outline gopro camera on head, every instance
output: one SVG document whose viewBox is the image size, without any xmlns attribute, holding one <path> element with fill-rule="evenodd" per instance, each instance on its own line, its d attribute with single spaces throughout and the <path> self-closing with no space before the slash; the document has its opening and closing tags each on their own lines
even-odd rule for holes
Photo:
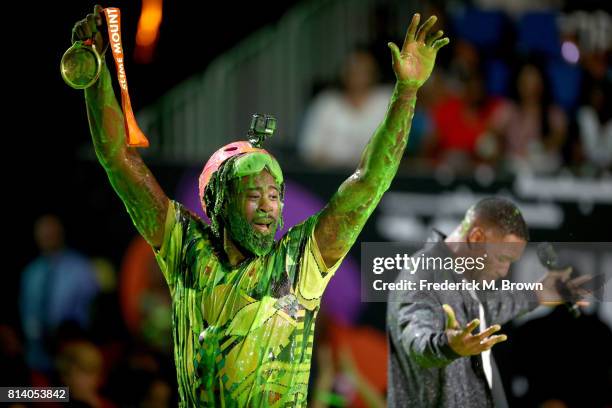
<svg viewBox="0 0 612 408">
<path fill-rule="evenodd" d="M 267 137 L 272 136 L 276 128 L 276 120 L 272 115 L 262 114 L 257 113 L 253 115 L 250 127 L 248 134 L 249 140 L 254 147 L 260 147 Z"/>
</svg>

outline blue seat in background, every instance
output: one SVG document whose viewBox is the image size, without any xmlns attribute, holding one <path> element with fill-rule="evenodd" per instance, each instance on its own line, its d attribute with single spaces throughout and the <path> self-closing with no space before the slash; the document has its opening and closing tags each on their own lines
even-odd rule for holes
<svg viewBox="0 0 612 408">
<path fill-rule="evenodd" d="M 550 57 L 556 58 L 560 56 L 560 45 L 559 32 L 557 24 L 557 13 L 549 12 L 530 12 L 522 15 L 517 24 L 518 48 L 520 52 L 527 54 L 532 53 L 543 53 Z"/>
<path fill-rule="evenodd" d="M 580 90 L 582 75 L 581 71 L 578 65 L 569 64 L 561 60 L 551 60 L 546 67 L 549 78 L 553 96 L 556 103 L 569 112 L 576 108 L 580 94 Z"/>
<path fill-rule="evenodd" d="M 485 62 L 486 88 L 488 94 L 498 96 L 507 96 L 509 91 L 510 70 L 507 64 L 503 61 L 499 59 L 490 59 Z"/>
<path fill-rule="evenodd" d="M 466 8 L 454 14 L 451 18 L 453 26 L 460 37 L 465 39 L 479 48 L 488 50 L 493 49 L 499 45 L 507 17 L 502 11 L 496 11 L 482 10 L 471 8 Z"/>
</svg>

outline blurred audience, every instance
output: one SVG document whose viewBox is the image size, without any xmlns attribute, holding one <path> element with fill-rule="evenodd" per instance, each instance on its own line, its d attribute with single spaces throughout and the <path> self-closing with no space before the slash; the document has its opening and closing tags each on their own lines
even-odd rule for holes
<svg viewBox="0 0 612 408">
<path fill-rule="evenodd" d="M 457 75 L 461 81 L 461 88 L 459 92 L 451 91 L 434 106 L 432 114 L 435 128 L 436 138 L 429 141 L 429 151 L 439 163 L 445 164 L 458 171 L 468 171 L 471 163 L 491 158 L 493 153 L 488 145 L 489 136 L 492 120 L 502 105 L 499 98 L 488 96 L 485 90 L 482 74 L 478 68 L 469 70 L 458 71 Z"/>
<path fill-rule="evenodd" d="M 134 344 L 131 348 L 127 350 L 120 362 L 114 365 L 109 374 L 108 383 L 104 389 L 108 389 L 108 394 L 117 405 L 123 407 L 146 408 L 168 408 L 172 406 L 177 406 L 177 386 L 173 360 L 148 349 L 145 344 Z"/>
<path fill-rule="evenodd" d="M 610 97 L 610 46 L 587 47 L 575 24 L 559 27 L 564 20 L 554 18 L 559 1 L 522 2 L 507 9 L 495 1 L 478 2 L 483 12 L 473 12 L 469 20 L 474 25 L 481 18 L 483 24 L 493 24 L 497 30 L 503 27 L 503 41 L 498 39 L 494 46 L 478 43 L 460 33 L 473 33 L 474 29 L 449 25 L 446 30 L 455 31 L 448 58 L 440 63 L 426 87 L 420 92 L 406 153 L 410 159 L 402 165 L 403 170 L 422 168 L 427 172 L 442 170 L 467 176 L 484 167 L 493 175 L 528 173 L 554 175 L 567 168 L 589 176 L 606 174 L 612 166 L 612 134 Z M 371 53 L 359 48 L 348 56 L 341 71 L 341 89 L 327 89 L 316 96 L 307 111 L 298 145 L 299 153 L 304 160 L 318 167 L 353 168 L 359 161 L 362 150 L 383 117 L 391 87 L 378 85 L 378 63 L 388 64 L 388 60 L 376 61 Z M 442 7 L 438 11 L 456 24 L 462 22 L 462 14 L 474 9 Z M 575 51 L 576 60 L 567 60 L 572 43 L 582 48 Z M 540 23 L 546 25 L 544 35 L 534 32 Z M 584 93 L 578 106 L 578 99 L 580 87 Z"/>
<path fill-rule="evenodd" d="M 442 84 L 443 79 L 440 75 L 434 72 L 428 81 L 419 91 L 418 99 L 413 118 L 408 143 L 406 148 L 405 155 L 411 161 L 421 160 L 427 154 L 428 143 L 435 138 L 435 132 L 434 119 L 432 115 L 432 108 L 442 96 L 438 90 L 443 89 Z"/>
<path fill-rule="evenodd" d="M 26 360 L 30 367 L 41 372 L 49 372 L 53 366 L 48 347 L 55 331 L 64 323 L 71 322 L 84 329 L 90 324 L 90 306 L 98 291 L 95 273 L 89 260 L 76 251 L 65 247 L 63 226 L 61 220 L 53 215 L 44 215 L 35 222 L 34 237 L 41 254 L 26 267 L 22 275 L 20 298 L 20 307 L 23 331 L 25 336 Z"/>
<path fill-rule="evenodd" d="M 552 172 L 558 169 L 562 164 L 561 149 L 566 137 L 568 123 L 567 118 L 563 110 L 553 102 L 551 90 L 543 69 L 537 62 L 527 62 L 520 65 L 515 74 L 511 83 L 510 100 L 501 107 L 493 121 L 492 127 L 500 136 L 501 150 L 511 169 L 515 172 L 526 170 L 531 170 L 535 172 Z"/>
<path fill-rule="evenodd" d="M 322 91 L 315 99 L 307 111 L 299 144 L 299 152 L 303 159 L 318 167 L 333 167 L 354 168 L 358 165 L 363 149 L 384 116 L 391 93 L 391 87 L 378 85 L 378 68 L 377 63 L 371 53 L 364 49 L 358 49 L 348 55 L 341 72 L 341 90 L 331 89 Z"/>
<path fill-rule="evenodd" d="M 93 343 L 83 340 L 69 341 L 61 347 L 57 360 L 57 369 L 60 385 L 69 387 L 71 405 L 74 406 L 96 408 L 114 408 L 115 405 L 103 397 L 99 392 L 103 379 L 103 359 L 100 351 Z"/>
<path fill-rule="evenodd" d="M 140 406 L 142 408 L 168 408 L 172 406 L 172 391 L 169 384 L 161 378 L 155 378 L 150 383 L 144 398 Z"/>
<path fill-rule="evenodd" d="M 612 88 L 610 81 L 601 81 L 603 82 L 593 83 L 586 90 L 586 97 L 579 109 L 576 116 L 576 120 L 584 159 L 588 165 L 596 171 L 609 170 L 612 168 L 612 106 L 611 102 Z"/>
</svg>

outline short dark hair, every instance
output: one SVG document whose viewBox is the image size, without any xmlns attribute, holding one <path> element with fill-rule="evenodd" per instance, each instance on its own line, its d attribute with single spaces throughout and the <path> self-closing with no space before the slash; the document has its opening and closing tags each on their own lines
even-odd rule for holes
<svg viewBox="0 0 612 408">
<path fill-rule="evenodd" d="M 526 241 L 529 241 L 529 233 L 527 225 L 519 209 L 514 203 L 507 199 L 499 197 L 488 197 L 477 202 L 471 209 L 476 219 L 480 220 L 499 229 L 505 235 L 514 235 Z"/>
</svg>

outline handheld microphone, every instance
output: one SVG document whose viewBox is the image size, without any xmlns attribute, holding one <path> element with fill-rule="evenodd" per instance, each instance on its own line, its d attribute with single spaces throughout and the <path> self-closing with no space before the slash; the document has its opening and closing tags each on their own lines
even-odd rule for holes
<svg viewBox="0 0 612 408">
<path fill-rule="evenodd" d="M 551 243 L 544 242 L 539 244 L 536 251 L 540 262 L 547 270 L 562 270 L 567 268 L 571 265 L 562 262 L 559 259 L 556 251 Z M 580 299 L 580 297 L 574 294 L 563 281 L 557 280 L 556 283 L 556 288 L 563 299 L 569 299 L 564 303 L 573 317 L 578 318 L 581 314 L 579 307 L 577 303 Z"/>
</svg>

